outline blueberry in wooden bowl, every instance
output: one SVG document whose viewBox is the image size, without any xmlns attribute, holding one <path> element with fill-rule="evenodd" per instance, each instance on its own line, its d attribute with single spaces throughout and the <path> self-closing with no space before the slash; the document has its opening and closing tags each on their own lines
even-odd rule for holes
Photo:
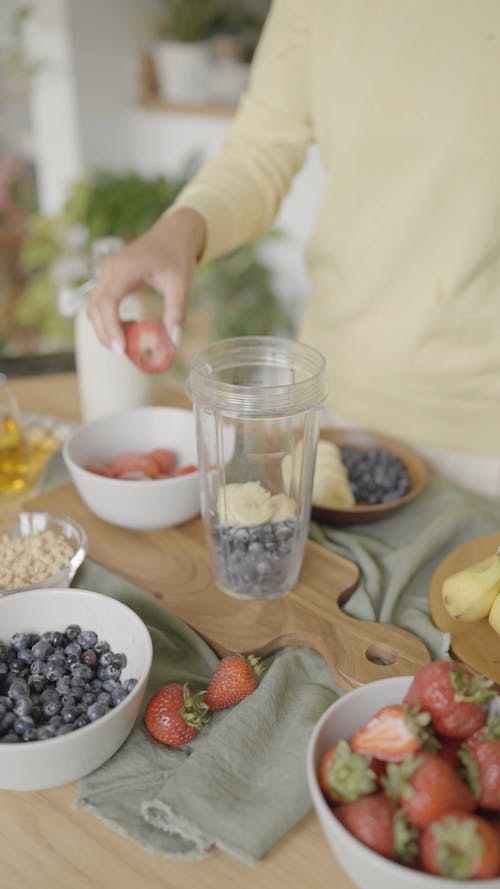
<svg viewBox="0 0 500 889">
<path fill-rule="evenodd" d="M 422 490 L 429 474 L 424 461 L 415 451 L 397 439 L 374 432 L 349 428 L 324 427 L 320 432 L 320 441 L 331 442 L 339 448 L 342 461 L 352 494 L 352 504 L 347 506 L 327 505 L 316 498 L 313 491 L 312 518 L 323 523 L 337 525 L 348 525 L 379 521 L 413 500 Z"/>
</svg>

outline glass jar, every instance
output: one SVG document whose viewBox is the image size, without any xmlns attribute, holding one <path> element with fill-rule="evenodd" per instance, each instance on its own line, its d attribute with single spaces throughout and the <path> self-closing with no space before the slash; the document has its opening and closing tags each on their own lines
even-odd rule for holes
<svg viewBox="0 0 500 889">
<path fill-rule="evenodd" d="M 291 340 L 273 337 L 241 337 L 215 342 L 193 357 L 188 386 L 196 417 L 198 455 L 201 483 L 201 508 L 216 584 L 227 594 L 241 598 L 271 599 L 283 595 L 296 584 L 302 564 L 311 507 L 311 497 L 320 415 L 326 394 L 324 375 L 325 358 L 315 349 Z"/>
</svg>

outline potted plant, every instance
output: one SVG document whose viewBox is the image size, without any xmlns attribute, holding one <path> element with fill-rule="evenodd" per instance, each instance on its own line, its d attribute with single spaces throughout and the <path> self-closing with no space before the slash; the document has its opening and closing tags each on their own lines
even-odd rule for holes
<svg viewBox="0 0 500 889">
<path fill-rule="evenodd" d="M 152 52 L 160 94 L 164 98 L 172 102 L 183 104 L 199 104 L 209 99 L 209 78 L 211 51 L 210 36 L 219 11 L 219 0 L 166 0 L 166 37 L 154 46 Z"/>
</svg>

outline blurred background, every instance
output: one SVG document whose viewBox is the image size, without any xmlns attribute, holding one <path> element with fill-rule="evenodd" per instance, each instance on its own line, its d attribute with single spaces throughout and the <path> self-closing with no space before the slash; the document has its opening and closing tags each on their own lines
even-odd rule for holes
<svg viewBox="0 0 500 889">
<path fill-rule="evenodd" d="M 10 373 L 15 365 L 19 373 L 72 368 L 74 320 L 60 314 L 59 296 L 89 279 L 91 243 L 105 236 L 133 239 L 153 223 L 204 159 L 216 154 L 247 81 L 252 56 L 269 7 L 267 0 L 0 0 L 0 369 Z M 192 351 L 210 339 L 245 334 L 294 334 L 307 291 L 303 249 L 313 224 L 322 189 L 323 173 L 318 155 L 313 147 L 277 218 L 275 227 L 258 242 L 199 269 L 193 289 L 190 310 L 175 371 L 185 375 Z"/>
</svg>

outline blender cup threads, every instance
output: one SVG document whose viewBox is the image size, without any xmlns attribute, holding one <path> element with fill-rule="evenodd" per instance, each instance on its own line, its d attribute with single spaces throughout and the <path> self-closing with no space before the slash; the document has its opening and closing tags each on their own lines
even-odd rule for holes
<svg viewBox="0 0 500 889">
<path fill-rule="evenodd" d="M 215 342 L 194 356 L 188 386 L 196 415 L 199 468 L 201 480 L 201 511 L 206 531 L 215 582 L 225 593 L 242 598 L 268 599 L 282 595 L 295 586 L 301 568 L 307 535 L 320 412 L 326 395 L 324 376 L 325 359 L 315 349 L 291 340 L 274 337 L 241 337 Z"/>
</svg>

